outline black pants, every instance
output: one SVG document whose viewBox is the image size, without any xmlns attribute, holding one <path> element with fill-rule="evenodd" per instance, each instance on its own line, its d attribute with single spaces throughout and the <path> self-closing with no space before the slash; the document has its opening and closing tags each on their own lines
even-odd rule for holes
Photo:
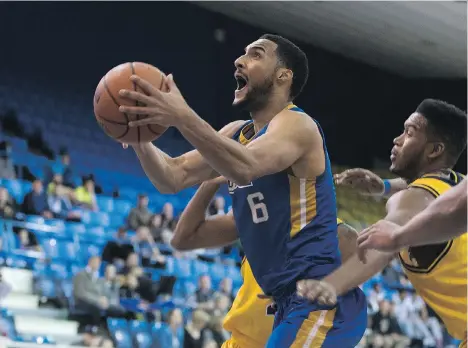
<svg viewBox="0 0 468 348">
<path fill-rule="evenodd" d="M 110 305 L 106 310 L 101 309 L 100 307 L 95 304 L 87 302 L 81 300 L 76 302 L 75 306 L 77 310 L 83 311 L 90 316 L 92 321 L 91 325 L 100 325 L 102 317 L 107 318 L 107 317 L 120 318 L 127 318 L 129 314 L 127 312 L 123 307 Z"/>
</svg>

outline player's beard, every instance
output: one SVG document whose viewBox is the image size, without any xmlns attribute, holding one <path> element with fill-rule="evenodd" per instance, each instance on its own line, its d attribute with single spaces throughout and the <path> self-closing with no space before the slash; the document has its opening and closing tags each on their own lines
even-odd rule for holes
<svg viewBox="0 0 468 348">
<path fill-rule="evenodd" d="M 416 179 L 423 171 L 422 164 L 421 162 L 424 155 L 424 150 L 421 150 L 420 152 L 411 156 L 411 158 L 403 159 L 406 163 L 401 163 L 396 162 L 390 167 L 390 171 L 394 174 L 406 180 L 412 181 Z"/>
<path fill-rule="evenodd" d="M 243 111 L 254 112 L 263 109 L 268 102 L 273 88 L 273 81 L 274 76 L 272 75 L 264 80 L 263 83 L 255 86 L 251 85 L 248 86 L 249 89 L 243 100 L 237 103 L 233 104 L 234 107 Z"/>
</svg>

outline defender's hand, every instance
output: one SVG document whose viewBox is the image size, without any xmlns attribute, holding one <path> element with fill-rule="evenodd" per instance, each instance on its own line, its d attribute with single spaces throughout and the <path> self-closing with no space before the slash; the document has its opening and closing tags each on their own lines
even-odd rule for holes
<svg viewBox="0 0 468 348">
<path fill-rule="evenodd" d="M 338 174 L 334 175 L 335 184 L 338 186 L 349 187 L 353 189 L 358 191 L 361 195 L 374 196 L 379 196 L 383 195 L 384 189 L 384 182 L 379 176 L 372 172 L 366 169 L 358 168 L 350 169 Z"/>
<path fill-rule="evenodd" d="M 335 305 L 337 301 L 337 296 L 335 288 L 330 284 L 324 281 L 312 280 L 302 280 L 297 282 L 297 294 L 311 301 L 316 301 L 320 304 L 325 305 Z"/>
<path fill-rule="evenodd" d="M 396 239 L 397 232 L 401 227 L 398 225 L 389 221 L 381 220 L 359 233 L 357 240 L 358 255 L 362 262 L 366 263 L 366 250 L 370 249 L 374 249 L 387 252 L 398 252 L 400 248 Z"/>
<path fill-rule="evenodd" d="M 130 79 L 144 91 L 142 92 L 124 89 L 119 91 L 120 95 L 125 98 L 143 104 L 142 106 L 120 106 L 119 110 L 124 113 L 135 115 L 144 115 L 148 116 L 144 119 L 129 122 L 129 127 L 141 126 L 151 124 L 156 124 L 169 127 L 174 126 L 183 121 L 185 117 L 193 112 L 183 97 L 176 85 L 171 74 L 166 79 L 167 92 L 159 90 L 153 86 L 147 81 L 136 75 L 132 75 Z"/>
</svg>

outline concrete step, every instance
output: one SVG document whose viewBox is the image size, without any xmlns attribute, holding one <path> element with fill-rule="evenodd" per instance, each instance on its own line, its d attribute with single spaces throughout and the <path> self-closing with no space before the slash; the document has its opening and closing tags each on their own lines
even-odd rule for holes
<svg viewBox="0 0 468 348">
<path fill-rule="evenodd" d="M 28 310 L 37 310 L 39 302 L 39 297 L 36 295 L 12 292 L 2 301 L 2 306 L 11 310 L 23 309 Z"/>
</svg>

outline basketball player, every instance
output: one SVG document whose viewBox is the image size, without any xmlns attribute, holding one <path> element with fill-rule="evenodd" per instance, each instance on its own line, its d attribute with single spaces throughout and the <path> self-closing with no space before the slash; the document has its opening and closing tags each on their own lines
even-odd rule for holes
<svg viewBox="0 0 468 348">
<path fill-rule="evenodd" d="M 224 328 L 232 333 L 231 338 L 223 344 L 223 348 L 264 348 L 273 327 L 273 316 L 270 307 L 272 303 L 270 300 L 258 297 L 262 292 L 253 275 L 248 261 L 243 257 L 241 269 L 243 283 L 224 321 Z M 191 250 L 201 248 L 213 248 L 227 245 L 234 242 L 238 239 L 235 221 L 232 215 L 219 215 L 206 219 L 205 211 L 224 178 L 218 178 L 202 184 L 183 212 L 177 225 L 171 243 L 174 248 L 181 250 Z M 355 253 L 357 232 L 352 228 L 338 219 L 338 232 L 339 246 L 343 262 Z"/>
<path fill-rule="evenodd" d="M 308 63 L 305 54 L 290 41 L 275 35 L 265 35 L 246 47 L 244 54 L 235 61 L 235 77 L 238 83 L 233 105 L 250 112 L 252 120 L 228 125 L 237 129 L 232 139 L 218 133 L 205 122 L 188 106 L 170 75 L 167 79 L 168 92 L 161 92 L 139 77 L 131 78 L 145 93 L 126 90 L 119 92 L 123 96 L 146 106 L 121 106 L 121 112 L 148 115 L 144 120 L 131 122 L 130 126 L 155 123 L 166 126 L 175 126 L 197 150 L 177 158 L 172 158 L 150 144 L 136 146 L 135 150 L 149 179 L 163 192 L 172 192 L 220 176 L 228 179 L 233 202 L 233 211 L 239 237 L 255 278 L 267 296 L 272 296 L 277 308 L 274 329 L 266 346 L 270 348 L 296 346 L 353 348 L 360 340 L 366 328 L 367 312 L 365 297 L 360 289 L 355 289 L 341 296 L 337 306 L 321 306 L 298 297 L 295 290 L 297 280 L 304 278 L 321 279 L 341 265 L 337 235 L 335 193 L 329 160 L 322 131 L 317 122 L 292 103 L 304 87 L 308 76 Z"/>
<path fill-rule="evenodd" d="M 391 171 L 405 179 L 409 183 L 408 188 L 392 196 L 387 203 L 387 214 L 384 219 L 402 227 L 413 217 L 425 209 L 439 196 L 462 181 L 462 176 L 451 169 L 466 146 L 466 114 L 454 106 L 438 100 L 425 99 L 405 122 L 404 133 L 395 138 L 391 156 Z M 442 243 L 410 247 L 399 252 L 399 258 L 408 277 L 416 291 L 439 316 L 452 336 L 463 341 L 461 347 L 466 347 L 467 307 L 467 235 L 464 234 L 456 238 Z M 322 303 L 333 304 L 336 300 L 336 296 L 362 283 L 384 268 L 395 255 L 393 252 L 384 252 L 369 250 L 367 254 L 367 262 L 364 266 L 356 255 L 334 272 L 320 281 L 310 280 L 298 282 L 298 293 L 312 300 L 318 299 Z"/>
</svg>

